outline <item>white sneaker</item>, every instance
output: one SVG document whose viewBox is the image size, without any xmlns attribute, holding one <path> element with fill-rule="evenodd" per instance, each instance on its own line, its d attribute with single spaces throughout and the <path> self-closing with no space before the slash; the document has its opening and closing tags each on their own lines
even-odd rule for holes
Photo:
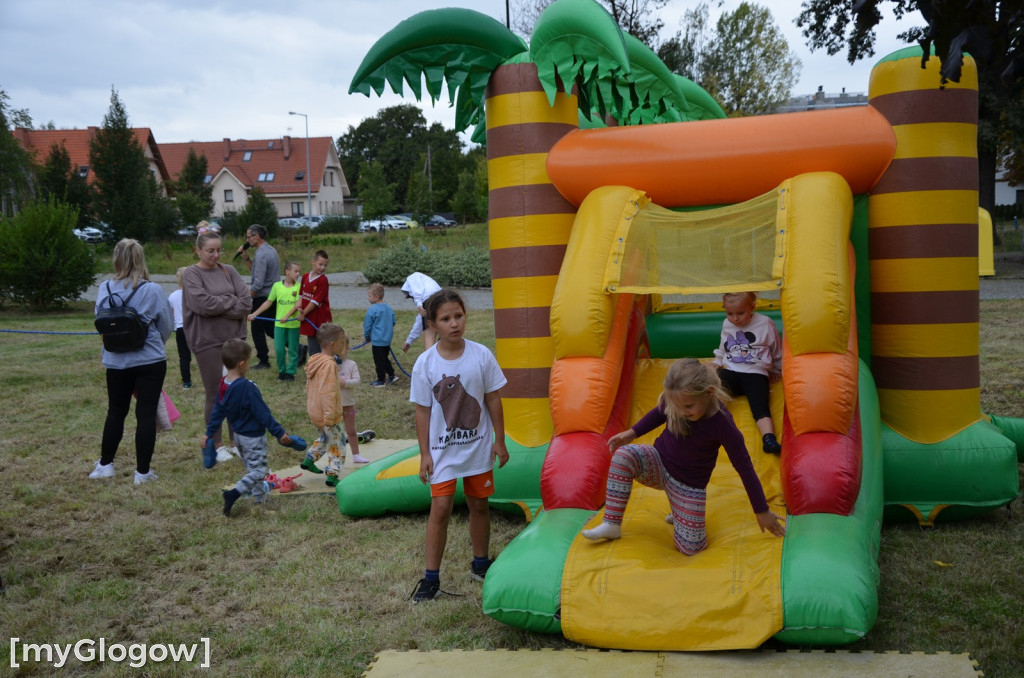
<svg viewBox="0 0 1024 678">
<path fill-rule="evenodd" d="M 110 464 L 104 465 L 97 461 L 93 470 L 89 475 L 89 479 L 99 479 L 112 477 L 115 475 L 115 471 L 112 461 Z"/>
<path fill-rule="evenodd" d="M 141 474 L 137 471 L 135 472 L 134 481 L 134 485 L 140 485 L 157 479 L 158 477 L 151 468 L 150 471 L 145 474 Z"/>
<path fill-rule="evenodd" d="M 231 452 L 231 448 L 226 446 L 222 446 L 217 449 L 216 460 L 219 463 L 223 463 L 230 460 L 234 457 Z"/>
<path fill-rule="evenodd" d="M 355 454 L 352 458 L 353 462 L 357 464 L 365 464 L 370 463 L 370 460 L 366 458 L 361 455 Z"/>
</svg>

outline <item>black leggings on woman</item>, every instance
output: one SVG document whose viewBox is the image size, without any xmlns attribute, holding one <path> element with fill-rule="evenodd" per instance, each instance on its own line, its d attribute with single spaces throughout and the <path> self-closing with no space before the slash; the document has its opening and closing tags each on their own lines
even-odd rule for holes
<svg viewBox="0 0 1024 678">
<path fill-rule="evenodd" d="M 124 422 L 130 410 L 133 393 L 137 400 L 135 442 L 138 474 L 147 474 L 150 470 L 150 463 L 154 452 L 157 424 L 157 411 L 168 364 L 164 361 L 122 369 L 106 369 L 106 376 L 108 395 L 108 409 L 102 437 L 100 464 L 105 465 L 112 463 L 124 433 Z"/>
</svg>

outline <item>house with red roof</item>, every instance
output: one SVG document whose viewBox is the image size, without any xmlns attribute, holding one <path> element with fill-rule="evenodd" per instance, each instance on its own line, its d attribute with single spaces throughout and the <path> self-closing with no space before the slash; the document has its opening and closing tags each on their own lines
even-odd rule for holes
<svg viewBox="0 0 1024 678">
<path fill-rule="evenodd" d="M 306 138 L 296 139 L 289 136 L 274 139 L 252 140 L 226 138 L 218 142 L 194 142 L 157 144 L 150 128 L 134 128 L 134 133 L 145 153 L 157 182 L 168 195 L 168 185 L 177 180 L 191 149 L 199 156 L 206 155 L 208 174 L 206 180 L 213 188 L 214 210 L 212 216 L 220 216 L 243 209 L 253 187 L 259 186 L 275 206 L 279 217 L 344 215 L 345 199 L 351 194 L 333 138 L 328 137 L 312 137 L 308 139 L 308 164 Z M 32 155 L 37 164 L 44 164 L 54 144 L 63 145 L 69 155 L 72 166 L 91 183 L 94 177 L 89 164 L 89 144 L 100 128 L 92 127 L 82 130 L 34 130 L 18 127 L 11 134 Z"/>
<path fill-rule="evenodd" d="M 86 129 L 56 130 L 33 130 L 22 127 L 15 128 L 12 132 L 13 136 L 29 154 L 33 155 L 34 162 L 40 165 L 44 164 L 49 156 L 53 145 L 62 146 L 67 150 L 72 167 L 91 184 L 95 176 L 89 165 L 89 157 L 90 143 L 100 129 L 91 125 Z M 170 176 L 161 154 L 161 150 L 149 128 L 132 128 L 135 138 L 143 149 L 149 164 L 149 168 L 161 187 L 165 187 Z"/>
<path fill-rule="evenodd" d="M 207 160 L 207 183 L 212 184 L 215 205 L 213 216 L 222 216 L 228 212 L 237 212 L 243 208 L 253 187 L 259 186 L 275 206 L 279 217 L 344 215 L 345 198 L 351 194 L 332 137 L 312 137 L 308 139 L 309 160 L 307 165 L 306 140 L 286 136 L 273 139 L 253 140 L 223 138 L 221 142 L 194 142 L 161 144 L 161 153 L 172 180 L 176 180 L 184 166 L 190 149 Z"/>
</svg>

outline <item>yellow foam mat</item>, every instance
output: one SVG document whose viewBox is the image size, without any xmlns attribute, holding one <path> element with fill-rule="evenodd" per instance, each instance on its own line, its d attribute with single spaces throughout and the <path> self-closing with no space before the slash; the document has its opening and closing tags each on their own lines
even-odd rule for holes
<svg viewBox="0 0 1024 678">
<path fill-rule="evenodd" d="M 904 678 L 908 676 L 942 676 L 946 678 L 980 678 L 983 674 L 967 653 L 861 653 L 844 651 L 730 652 L 695 653 L 633 652 L 589 650 L 497 650 L 406 652 L 388 650 L 379 653 L 363 675 L 367 678 L 400 678 L 441 675 L 451 678 L 475 678 L 483 674 L 490 678 L 563 678 L 568 675 L 585 676 L 589 678 L 647 678 L 667 676 L 686 676 L 692 678 L 846 678 Z"/>
<path fill-rule="evenodd" d="M 280 496 L 289 496 L 309 494 L 335 494 L 335 488 L 327 486 L 324 481 L 326 475 L 314 474 L 295 465 L 290 467 L 271 470 L 280 478 L 298 476 L 295 480 L 299 487 L 292 492 Z M 371 442 L 359 445 L 361 455 L 373 462 L 418 444 L 416 440 L 401 439 L 387 440 L 375 439 Z M 346 449 L 346 457 L 341 475 L 342 478 L 367 465 L 353 463 L 351 451 Z M 237 466 L 240 472 L 244 472 L 244 464 L 235 459 L 224 463 Z M 317 463 L 317 468 L 325 469 L 328 461 L 326 454 Z M 230 489 L 235 486 L 233 482 L 223 489 Z M 275 489 L 271 494 L 275 496 L 281 494 Z"/>
<path fill-rule="evenodd" d="M 672 526 L 664 521 L 670 509 L 664 492 L 635 484 L 624 518 L 621 540 L 591 542 L 578 535 L 569 550 L 562 581 L 562 631 L 567 639 L 597 647 L 639 650 L 701 651 L 755 648 L 783 628 L 780 574 L 783 539 L 761 532 L 741 482 L 723 449 L 709 485 L 706 520 L 709 548 L 693 556 L 684 556 L 673 547 Z M 729 407 L 743 434 L 772 511 L 784 516 L 778 456 L 765 454 L 745 398 L 736 399 Z M 644 412 L 654 405 L 669 361 L 649 361 L 638 367 L 637 411 Z M 783 402 L 782 388 L 775 384 L 772 390 L 773 419 L 781 424 Z M 599 512 L 588 524 L 589 528 L 599 523 L 604 512 Z"/>
</svg>

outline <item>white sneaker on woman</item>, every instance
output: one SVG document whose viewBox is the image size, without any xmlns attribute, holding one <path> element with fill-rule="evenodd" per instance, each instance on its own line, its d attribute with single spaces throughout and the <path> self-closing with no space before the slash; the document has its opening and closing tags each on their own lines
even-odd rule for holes
<svg viewBox="0 0 1024 678">
<path fill-rule="evenodd" d="M 93 470 L 89 475 L 89 479 L 97 479 L 113 477 L 115 475 L 115 471 L 112 461 L 110 464 L 104 465 L 97 461 Z"/>
<path fill-rule="evenodd" d="M 159 477 L 151 469 L 145 474 L 141 474 L 137 471 L 135 472 L 134 481 L 134 485 L 140 485 L 156 479 Z"/>
</svg>

